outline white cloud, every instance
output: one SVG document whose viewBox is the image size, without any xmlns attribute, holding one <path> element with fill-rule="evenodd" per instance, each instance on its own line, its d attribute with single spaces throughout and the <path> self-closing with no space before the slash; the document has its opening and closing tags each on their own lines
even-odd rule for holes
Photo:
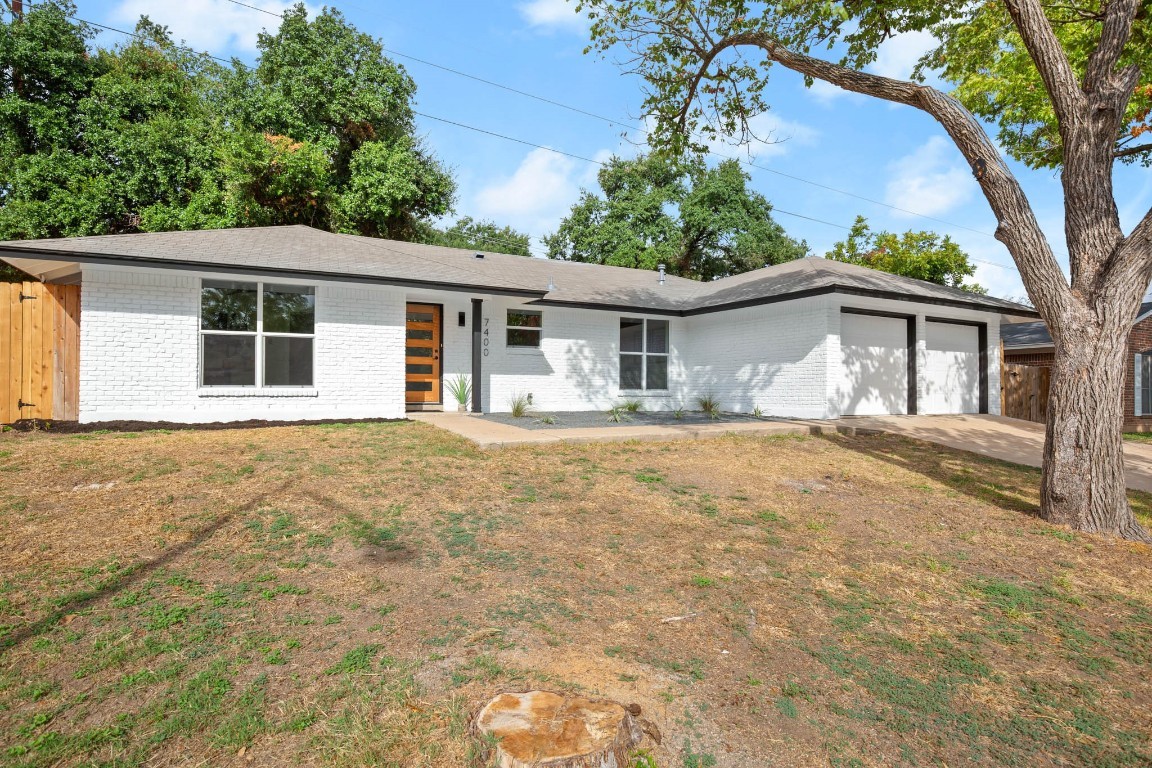
<svg viewBox="0 0 1152 768">
<path fill-rule="evenodd" d="M 782 156 L 790 152 L 793 147 L 814 145 L 819 135 L 817 130 L 800 122 L 784 119 L 772 113 L 764 113 L 753 118 L 750 122 L 751 132 L 759 139 L 751 144 L 751 149 L 756 158 L 768 158 Z"/>
<path fill-rule="evenodd" d="M 892 175 L 887 183 L 885 200 L 888 204 L 924 215 L 940 215 L 969 200 L 977 188 L 969 170 L 963 163 L 958 153 L 949 141 L 939 136 L 934 136 L 916 150 L 891 164 Z M 911 216 L 897 211 L 894 216 L 905 217 Z"/>
<path fill-rule="evenodd" d="M 566 0 L 531 0 L 520 4 L 518 8 L 522 16 L 532 27 L 552 30 L 559 29 L 564 29 L 583 32 L 587 27 L 587 19 L 581 14 L 576 13 L 575 4 Z"/>
<path fill-rule="evenodd" d="M 111 18 L 120 25 L 134 25 L 141 15 L 148 15 L 151 20 L 168 27 L 174 39 L 195 49 L 224 57 L 230 52 L 255 52 L 257 48 L 257 34 L 263 30 L 274 31 L 279 27 L 279 20 L 261 11 L 240 6 L 225 0 L 181 0 L 177 2 L 156 3 L 151 0 L 122 0 L 112 11 Z M 279 15 L 294 4 L 289 0 L 245 0 L 246 4 Z M 319 8 L 307 5 L 310 17 L 319 12 Z"/>
<path fill-rule="evenodd" d="M 936 38 L 928 31 L 913 31 L 896 35 L 882 44 L 877 51 L 877 60 L 867 67 L 868 71 L 886 77 L 904 80 L 909 79 L 918 60 L 926 53 L 938 45 Z"/>
<path fill-rule="evenodd" d="M 541 235 L 555 230 L 561 218 L 566 215 L 577 198 L 581 184 L 587 185 L 589 178 L 585 164 L 544 149 L 533 149 L 524 158 L 511 176 L 494 182 L 479 190 L 471 207 L 474 215 L 480 218 L 490 218 L 534 235 Z M 595 180 L 594 173 L 598 166 L 593 166 L 591 181 Z M 597 158 L 606 157 L 605 153 L 598 153 Z"/>
</svg>

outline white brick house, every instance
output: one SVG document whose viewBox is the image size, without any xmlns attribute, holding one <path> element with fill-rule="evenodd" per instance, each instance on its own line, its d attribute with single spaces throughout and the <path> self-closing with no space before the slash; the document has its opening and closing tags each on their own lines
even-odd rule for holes
<svg viewBox="0 0 1152 768">
<path fill-rule="evenodd" d="M 531 395 L 536 410 L 603 410 L 626 398 L 643 400 L 647 409 L 694 408 L 697 396 L 712 395 L 724 409 L 787 417 L 830 418 L 853 414 L 998 412 L 1000 320 L 1035 315 L 1021 305 L 821 259 L 806 259 L 704 284 L 647 271 L 561 262 L 338 235 L 301 226 L 93 237 L 0 243 L 0 258 L 45 282 L 81 284 L 80 421 L 90 422 L 122 419 L 187 422 L 397 417 L 412 409 L 455 408 L 444 383 L 462 375 L 471 381 L 473 410 L 507 411 L 514 395 Z"/>
</svg>

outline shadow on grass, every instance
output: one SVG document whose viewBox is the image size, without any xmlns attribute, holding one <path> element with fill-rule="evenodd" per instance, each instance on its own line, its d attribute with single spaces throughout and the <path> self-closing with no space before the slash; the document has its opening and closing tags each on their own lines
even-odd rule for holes
<svg viewBox="0 0 1152 768">
<path fill-rule="evenodd" d="M 115 594 L 138 582 L 146 576 L 206 542 L 222 528 L 238 516 L 253 511 L 264 503 L 268 498 L 278 496 L 295 481 L 288 480 L 273 490 L 259 495 L 241 506 L 216 518 L 211 522 L 198 529 L 190 539 L 166 549 L 160 556 L 152 560 L 136 563 L 101 581 L 93 587 L 66 594 L 55 600 L 57 608 L 40 619 L 25 626 L 0 639 L 0 654 L 51 629 L 65 617 L 109 595 Z"/>
<path fill-rule="evenodd" d="M 841 446 L 872 458 L 919 474 L 974 499 L 1008 511 L 1022 513 L 1039 519 L 1039 503 L 1041 472 L 1039 468 L 1018 464 L 911 438 L 892 435 L 848 437 L 836 435 L 826 437 Z M 1133 510 L 1140 523 L 1146 527 L 1152 527 L 1152 493 L 1128 489 L 1128 497 Z"/>
</svg>

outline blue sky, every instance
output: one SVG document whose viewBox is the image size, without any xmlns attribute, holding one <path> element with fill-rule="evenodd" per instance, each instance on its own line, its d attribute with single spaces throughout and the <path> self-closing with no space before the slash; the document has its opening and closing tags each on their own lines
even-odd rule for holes
<svg viewBox="0 0 1152 768">
<path fill-rule="evenodd" d="M 417 82 L 418 128 L 432 150 L 453 170 L 460 186 L 456 214 L 491 219 L 539 237 L 553 231 L 584 188 L 595 188 L 596 164 L 487 135 L 432 119 L 441 118 L 593 160 L 641 152 L 637 135 L 623 136 L 636 121 L 642 99 L 639 82 L 611 62 L 582 52 L 588 40 L 587 27 L 565 0 L 381 2 L 333 2 L 356 27 L 380 39 Z M 963 160 L 934 121 L 916 110 L 841 92 L 829 86 L 805 89 L 800 77 L 779 67 L 772 72 L 768 95 L 774 109 L 758 124 L 761 132 L 768 128 L 777 143 L 723 148 L 724 153 L 750 159 L 767 170 L 749 167 L 753 186 L 778 208 L 777 219 L 794 237 L 805 239 L 818 256 L 843 237 L 857 214 L 866 215 L 875 230 L 929 229 L 950 235 L 978 261 L 977 280 L 997 296 L 1023 296 L 1019 278 L 1012 265 L 1007 251 L 991 237 L 996 222 Z M 257 32 L 276 25 L 275 17 L 222 0 L 77 0 L 78 17 L 128 30 L 141 13 L 169 26 L 177 40 L 215 55 L 253 61 Z M 1063 216 L 1058 177 L 1051 172 L 1031 171 L 1013 164 L 1055 249 L 1063 256 Z M 1152 205 L 1152 171 L 1121 165 L 1116 174 L 1117 200 L 1127 232 Z M 905 78 L 930 39 L 909 34 L 888 43 L 872 69 L 882 74 Z M 502 90 L 398 55 L 404 54 L 619 121 L 613 123 Z M 821 188 L 780 173 L 918 213 L 914 215 Z M 280 0 L 243 0 L 248 4 L 277 13 L 289 5 Z M 96 44 L 109 47 L 124 40 L 120 34 L 102 31 Z M 785 211 L 837 224 L 840 228 L 789 215 Z"/>
</svg>

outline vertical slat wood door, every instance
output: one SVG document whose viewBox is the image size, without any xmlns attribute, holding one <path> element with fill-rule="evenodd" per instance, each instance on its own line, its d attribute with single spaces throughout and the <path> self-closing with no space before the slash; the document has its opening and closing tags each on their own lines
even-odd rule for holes
<svg viewBox="0 0 1152 768">
<path fill-rule="evenodd" d="M 441 307 L 437 305 L 419 304 L 408 304 L 406 310 L 406 404 L 441 404 Z"/>
<path fill-rule="evenodd" d="M 80 286 L 60 286 L 26 282 L 21 284 L 0 282 L 0 424 L 25 419 L 77 420 L 79 411 L 79 348 Z"/>
</svg>

